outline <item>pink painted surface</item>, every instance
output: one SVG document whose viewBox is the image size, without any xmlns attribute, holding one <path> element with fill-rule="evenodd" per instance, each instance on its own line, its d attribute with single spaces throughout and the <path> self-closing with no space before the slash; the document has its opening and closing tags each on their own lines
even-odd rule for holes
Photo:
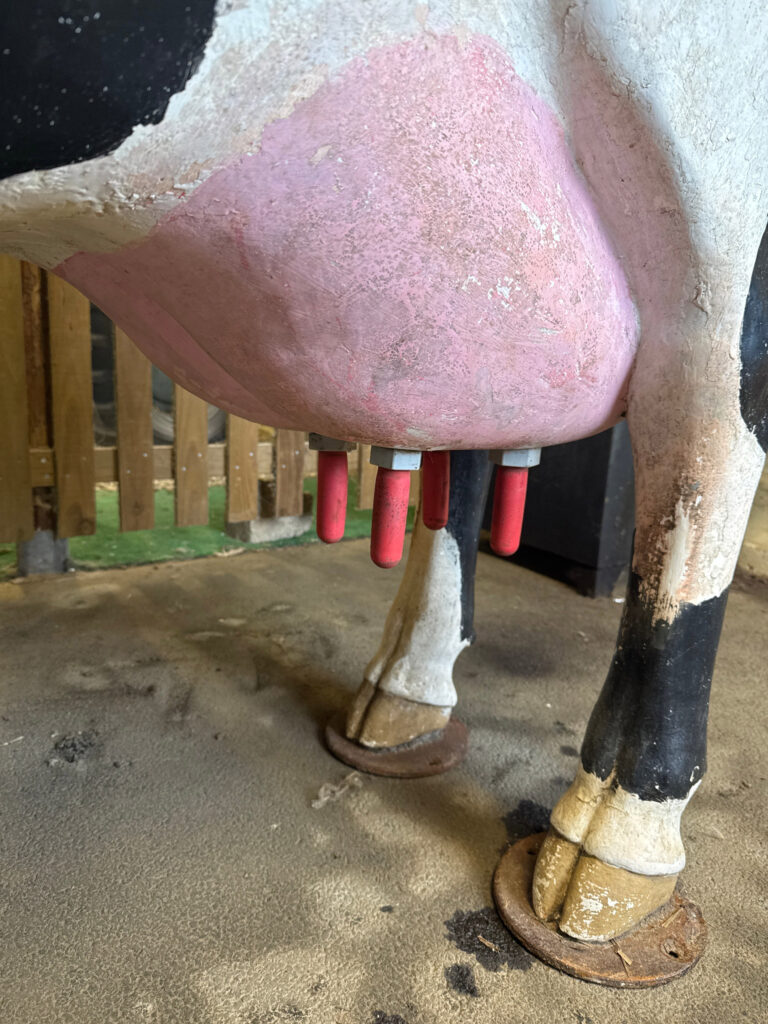
<svg viewBox="0 0 768 1024">
<path fill-rule="evenodd" d="M 106 254 L 76 254 L 56 270 L 102 307 L 160 367 L 206 398 L 257 421 L 373 443 L 406 447 L 520 447 L 561 442 L 597 432 L 620 417 L 637 340 L 636 318 L 626 284 L 553 113 L 515 73 L 507 57 L 490 40 L 429 37 L 375 51 L 351 63 L 288 116 L 265 129 L 259 150 L 217 171 L 140 243 Z"/>
</svg>

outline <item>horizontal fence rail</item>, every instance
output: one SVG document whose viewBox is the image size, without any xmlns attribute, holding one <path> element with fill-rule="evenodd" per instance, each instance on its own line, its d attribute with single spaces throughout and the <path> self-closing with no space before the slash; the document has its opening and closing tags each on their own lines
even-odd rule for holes
<svg viewBox="0 0 768 1024">
<path fill-rule="evenodd" d="M 308 450 L 306 434 L 280 429 L 273 431 L 230 414 L 226 419 L 226 441 L 209 444 L 207 403 L 175 384 L 173 391 L 174 444 L 153 443 L 152 366 L 120 328 L 113 327 L 116 443 L 104 446 L 94 444 L 91 306 L 88 300 L 66 282 L 32 265 L 0 255 L 0 543 L 30 540 L 36 528 L 55 528 L 59 537 L 86 536 L 97 529 L 95 491 L 100 484 L 118 484 L 121 531 L 152 529 L 154 522 L 154 493 L 158 481 L 173 481 L 176 526 L 194 526 L 208 523 L 208 489 L 212 481 L 227 483 L 226 520 L 231 524 L 275 517 L 298 517 L 312 510 L 304 491 L 304 478 L 316 475 L 317 453 Z M 349 454 L 350 472 L 358 481 L 358 509 L 371 509 L 376 470 L 369 462 L 369 447 L 362 445 Z M 410 500 L 415 501 L 419 482 L 413 474 Z"/>
</svg>

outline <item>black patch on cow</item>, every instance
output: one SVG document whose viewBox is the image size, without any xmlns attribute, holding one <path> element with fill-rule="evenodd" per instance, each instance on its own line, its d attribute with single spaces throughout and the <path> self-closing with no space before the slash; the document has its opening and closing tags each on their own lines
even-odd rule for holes
<svg viewBox="0 0 768 1024">
<path fill-rule="evenodd" d="M 3 3 L 0 12 L 0 178 L 31 170 L 42 170 L 85 160 L 112 152 L 139 125 L 156 124 L 162 119 L 171 96 L 182 89 L 199 63 L 213 27 L 215 0 L 29 0 L 23 3 Z"/>
<path fill-rule="evenodd" d="M 522 799 L 515 808 L 507 813 L 502 819 L 506 829 L 508 840 L 514 842 L 535 833 L 548 830 L 551 811 L 540 803 L 526 799 Z"/>
<path fill-rule="evenodd" d="M 455 539 L 459 548 L 462 585 L 461 603 L 462 607 L 461 638 L 474 641 L 474 581 L 480 531 L 493 467 L 489 460 L 487 451 L 452 451 L 450 463 L 450 495 L 449 516 L 446 529 Z"/>
<path fill-rule="evenodd" d="M 457 910 L 451 918 L 445 922 L 447 930 L 447 938 L 461 951 L 475 957 L 479 964 L 487 970 L 497 972 L 505 965 L 514 970 L 528 970 L 534 961 L 531 955 L 521 946 L 514 939 L 504 926 L 493 907 L 489 906 L 477 911 L 465 911 Z"/>
<path fill-rule="evenodd" d="M 615 767 L 617 784 L 647 800 L 681 799 L 688 795 L 691 787 L 706 771 L 706 732 L 710 686 L 728 591 L 699 605 L 684 604 L 671 624 L 653 621 L 653 606 L 641 598 L 639 577 L 632 573 L 615 653 L 608 677 L 591 716 L 582 749 L 583 768 L 605 779 Z"/>
<path fill-rule="evenodd" d="M 741 341 L 741 381 L 740 396 L 741 414 L 748 427 L 754 432 L 763 450 L 768 450 L 768 229 L 765 230 L 758 253 L 751 281 L 742 328 Z"/>
<path fill-rule="evenodd" d="M 464 964 L 456 963 L 445 969 L 445 977 L 449 988 L 460 994 L 478 998 L 480 994 L 476 984 L 474 972 L 471 966 Z"/>
</svg>

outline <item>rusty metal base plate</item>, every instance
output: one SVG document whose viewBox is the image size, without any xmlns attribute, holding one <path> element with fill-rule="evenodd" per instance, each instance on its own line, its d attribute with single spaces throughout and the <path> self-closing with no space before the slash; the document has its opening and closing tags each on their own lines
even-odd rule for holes
<svg viewBox="0 0 768 1024">
<path fill-rule="evenodd" d="M 659 986 L 685 974 L 699 961 L 706 947 L 707 929 L 699 908 L 676 891 L 667 903 L 626 934 L 610 942 L 589 943 L 573 939 L 559 932 L 555 922 L 541 922 L 535 915 L 531 905 L 532 880 L 537 855 L 546 833 L 540 833 L 517 842 L 504 853 L 494 875 L 493 895 L 502 920 L 522 945 L 544 962 L 572 976 L 602 985 L 620 988 L 642 988 Z"/>
<path fill-rule="evenodd" d="M 445 728 L 428 736 L 396 747 L 381 749 L 370 749 L 344 737 L 344 715 L 339 715 L 328 723 L 325 730 L 325 740 L 330 751 L 343 762 L 366 773 L 397 778 L 419 778 L 440 774 L 460 763 L 465 757 L 468 740 L 466 725 L 454 718 L 450 719 Z"/>
</svg>

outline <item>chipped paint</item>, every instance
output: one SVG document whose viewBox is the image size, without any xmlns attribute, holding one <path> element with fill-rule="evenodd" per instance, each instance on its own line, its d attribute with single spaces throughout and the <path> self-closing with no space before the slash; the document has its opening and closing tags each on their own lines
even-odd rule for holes
<svg viewBox="0 0 768 1024">
<path fill-rule="evenodd" d="M 427 529 L 419 516 L 412 539 L 412 545 L 403 579 L 387 619 L 379 649 L 366 669 L 365 679 L 385 692 L 411 700 L 449 709 L 456 704 L 457 696 L 453 680 L 453 667 L 458 654 L 470 643 L 461 636 L 462 609 L 461 604 L 462 585 L 460 553 L 456 539 L 445 529 L 434 531 Z"/>
</svg>

